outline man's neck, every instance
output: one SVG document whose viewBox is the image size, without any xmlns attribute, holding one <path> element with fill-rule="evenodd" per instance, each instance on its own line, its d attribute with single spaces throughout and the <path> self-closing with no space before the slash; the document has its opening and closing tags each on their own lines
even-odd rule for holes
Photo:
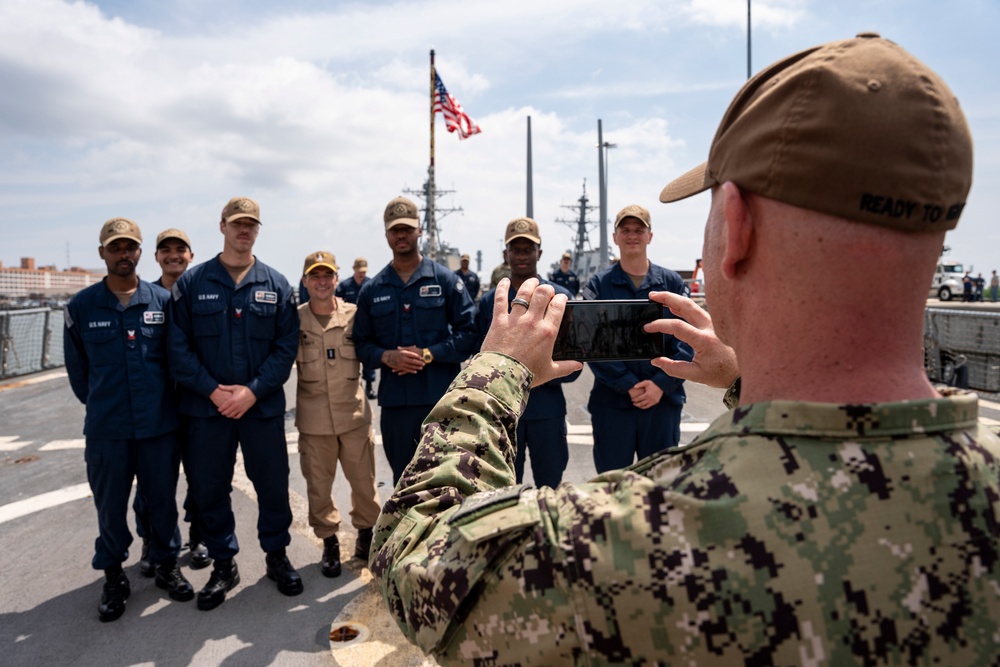
<svg viewBox="0 0 1000 667">
<path fill-rule="evenodd" d="M 235 268 L 247 267 L 255 261 L 251 249 L 245 252 L 241 252 L 229 247 L 225 247 L 220 256 L 220 261 L 228 267 Z"/>
<path fill-rule="evenodd" d="M 326 299 L 309 299 L 308 304 L 309 308 L 312 313 L 319 316 L 330 315 L 337 310 L 336 298 L 332 295 Z"/>
<path fill-rule="evenodd" d="M 354 280 L 357 285 L 361 285 L 363 283 L 365 276 L 364 274 L 358 274 L 354 276 Z"/>
<path fill-rule="evenodd" d="M 419 251 L 404 255 L 399 255 L 395 254 L 392 263 L 393 268 L 398 274 L 413 273 L 421 263 L 423 258 Z"/>
<path fill-rule="evenodd" d="M 933 398 L 937 395 L 918 360 L 922 358 L 922 307 L 907 308 L 899 304 L 881 304 L 878 312 L 867 312 L 860 307 L 853 314 L 842 308 L 838 327 L 822 330 L 815 324 L 830 316 L 822 311 L 822 300 L 815 304 L 776 309 L 760 303 L 746 303 L 740 314 L 741 341 L 733 346 L 739 359 L 742 378 L 741 403 L 782 400 L 856 404 Z M 783 345 L 760 345 L 760 341 L 785 341 Z"/>
<path fill-rule="evenodd" d="M 624 256 L 619 260 L 622 270 L 631 275 L 644 275 L 648 272 L 650 264 L 645 254 L 631 256 Z"/>
<path fill-rule="evenodd" d="M 160 282 L 163 287 L 169 291 L 171 290 L 173 285 L 177 282 L 177 278 L 165 273 L 161 275 Z"/>
<path fill-rule="evenodd" d="M 118 293 L 125 292 L 138 288 L 139 278 L 137 274 L 133 273 L 126 277 L 121 277 L 113 274 L 109 274 L 106 279 L 106 286 L 110 291 Z"/>
</svg>

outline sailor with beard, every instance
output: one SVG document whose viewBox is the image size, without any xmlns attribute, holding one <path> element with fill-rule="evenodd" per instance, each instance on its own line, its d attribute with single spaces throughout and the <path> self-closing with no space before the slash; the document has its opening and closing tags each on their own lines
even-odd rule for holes
<svg viewBox="0 0 1000 667">
<path fill-rule="evenodd" d="M 393 255 L 392 261 L 360 290 L 353 332 L 355 345 L 362 362 L 368 368 L 381 367 L 381 380 L 378 387 L 381 432 L 386 455 L 396 483 L 415 452 L 423 420 L 457 374 L 461 364 L 472 352 L 476 343 L 473 301 L 463 283 L 454 272 L 422 255 L 418 248 L 421 230 L 417 206 L 404 196 L 389 201 L 384 213 L 385 236 Z"/>
<path fill-rule="evenodd" d="M 109 273 L 102 281 L 79 292 L 66 307 L 64 345 L 66 369 L 73 392 L 87 408 L 84 427 L 87 474 L 97 511 L 99 533 L 91 565 L 106 573 L 99 610 L 100 621 L 114 621 L 122 615 L 131 590 L 121 564 L 128 559 L 132 537 L 127 524 L 128 501 L 134 478 L 138 478 L 148 506 L 151 560 L 157 586 L 166 590 L 172 599 L 183 602 L 194 598 L 194 591 L 176 564 L 180 546 L 175 495 L 181 453 L 176 431 L 178 422 L 166 365 L 165 332 L 170 294 L 160 287 L 139 279 L 135 269 L 141 255 L 142 236 L 137 224 L 125 218 L 112 218 L 102 226 L 99 251 Z"/>
</svg>

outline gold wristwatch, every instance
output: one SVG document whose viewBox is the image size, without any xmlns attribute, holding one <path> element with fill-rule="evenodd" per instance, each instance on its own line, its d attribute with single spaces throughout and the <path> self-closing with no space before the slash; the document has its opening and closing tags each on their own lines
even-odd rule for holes
<svg viewBox="0 0 1000 667">
<path fill-rule="evenodd" d="M 435 359 L 429 348 L 423 348 L 422 353 L 422 358 L 425 364 L 431 363 Z"/>
</svg>

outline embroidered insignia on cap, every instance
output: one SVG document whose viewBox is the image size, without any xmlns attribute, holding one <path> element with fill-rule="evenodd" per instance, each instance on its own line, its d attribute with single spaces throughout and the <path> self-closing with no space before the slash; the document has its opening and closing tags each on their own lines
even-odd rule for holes
<svg viewBox="0 0 1000 667">
<path fill-rule="evenodd" d="M 514 226 L 514 231 L 519 232 L 524 232 L 530 230 L 530 224 L 525 220 L 518 220 Z"/>
<path fill-rule="evenodd" d="M 119 219 L 112 224 L 112 228 L 114 231 L 119 233 L 127 231 L 129 229 L 129 225 L 127 221 Z"/>
<path fill-rule="evenodd" d="M 393 213 L 396 215 L 405 215 L 407 212 L 407 206 L 403 203 L 397 203 L 393 208 Z"/>
<path fill-rule="evenodd" d="M 247 199 L 243 199 L 238 202 L 239 209 L 245 212 L 253 210 L 253 203 Z"/>
</svg>

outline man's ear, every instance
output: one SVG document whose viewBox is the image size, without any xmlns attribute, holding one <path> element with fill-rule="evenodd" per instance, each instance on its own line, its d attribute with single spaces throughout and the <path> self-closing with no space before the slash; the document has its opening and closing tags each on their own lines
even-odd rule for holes
<svg viewBox="0 0 1000 667">
<path fill-rule="evenodd" d="M 737 276 L 738 266 L 745 260 L 749 258 L 754 238 L 753 217 L 747 202 L 742 192 L 737 185 L 731 182 L 727 182 L 722 185 L 723 207 L 726 246 L 721 265 L 721 271 L 724 276 L 731 279 Z"/>
</svg>

